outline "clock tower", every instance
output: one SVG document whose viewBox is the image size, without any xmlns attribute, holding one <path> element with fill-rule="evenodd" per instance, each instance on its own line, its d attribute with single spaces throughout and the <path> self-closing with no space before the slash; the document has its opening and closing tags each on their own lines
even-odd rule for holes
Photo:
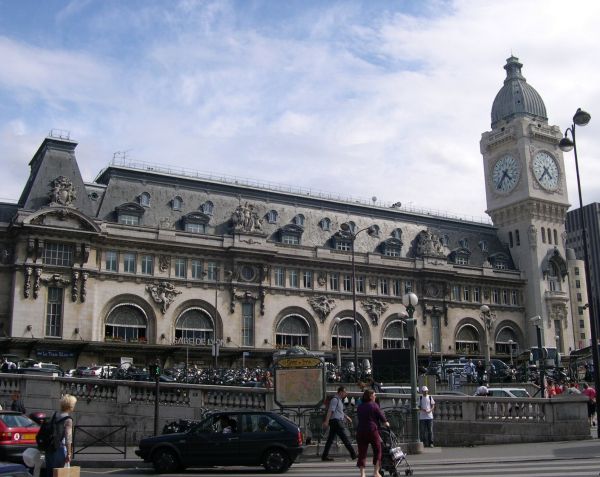
<svg viewBox="0 0 600 477">
<path fill-rule="evenodd" d="M 535 329 L 529 319 L 539 315 L 542 319 L 542 346 L 557 347 L 564 353 L 574 346 L 573 323 L 571 318 L 568 269 L 564 242 L 566 213 L 569 207 L 566 185 L 563 157 L 558 145 L 562 135 L 558 126 L 549 126 L 544 102 L 536 90 L 528 84 L 521 71 L 523 65 L 512 55 L 504 66 L 506 78 L 493 103 L 491 114 L 491 131 L 483 133 L 480 143 L 486 184 L 487 211 L 498 230 L 499 238 L 508 245 L 514 262 L 526 281 L 523 300 L 525 307 L 524 323 L 519 324 L 528 340 L 527 346 L 537 346 Z"/>
</svg>

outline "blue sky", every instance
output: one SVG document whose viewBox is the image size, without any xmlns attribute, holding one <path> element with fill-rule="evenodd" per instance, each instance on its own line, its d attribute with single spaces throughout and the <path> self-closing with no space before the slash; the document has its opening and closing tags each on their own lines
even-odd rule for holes
<svg viewBox="0 0 600 477">
<path fill-rule="evenodd" d="M 600 50 L 600 2 L 541 0 L 305 1 L 87 0 L 0 0 L 0 140 L 5 171 L 0 198 L 17 199 L 27 179 L 29 160 L 51 128 L 64 129 L 78 142 L 77 158 L 85 180 L 91 181 L 118 151 L 126 151 L 129 159 L 273 182 L 356 197 L 367 198 L 479 217 L 485 216 L 484 176 L 479 146 L 481 133 L 490 129 L 490 108 L 506 74 L 502 68 L 511 51 L 524 63 L 523 74 L 544 98 L 550 121 L 564 129 L 578 106 L 592 113 L 592 123 L 578 134 L 584 202 L 600 201 L 599 173 L 600 119 L 599 68 L 595 58 Z M 577 201 L 572 155 L 567 155 L 566 170 L 571 203 Z"/>
</svg>

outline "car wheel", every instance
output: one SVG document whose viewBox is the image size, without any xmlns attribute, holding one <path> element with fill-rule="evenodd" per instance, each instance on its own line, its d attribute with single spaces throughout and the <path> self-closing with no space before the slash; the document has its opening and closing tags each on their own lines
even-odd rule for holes
<svg viewBox="0 0 600 477">
<path fill-rule="evenodd" d="M 267 472 L 274 473 L 281 473 L 286 471 L 290 467 L 291 463 L 289 457 L 286 452 L 280 449 L 269 449 L 265 454 L 263 461 L 263 465 Z"/>
<path fill-rule="evenodd" d="M 173 450 L 169 449 L 159 449 L 153 453 L 152 461 L 154 469 L 158 473 L 172 473 L 177 471 L 181 469 L 181 465 L 177 456 Z"/>
</svg>

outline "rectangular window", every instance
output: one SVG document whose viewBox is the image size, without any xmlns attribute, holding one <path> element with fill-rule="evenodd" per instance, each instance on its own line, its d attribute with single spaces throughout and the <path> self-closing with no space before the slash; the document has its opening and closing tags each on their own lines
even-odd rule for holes
<svg viewBox="0 0 600 477">
<path fill-rule="evenodd" d="M 581 306 L 579 306 L 578 309 L 578 313 L 579 315 L 583 315 L 584 313 L 584 308 Z"/>
<path fill-rule="evenodd" d="M 513 236 L 512 232 L 509 232 L 509 244 L 510 248 L 513 248 Z"/>
<path fill-rule="evenodd" d="M 543 227 L 542 226 L 541 231 L 542 243 L 546 243 L 546 237 L 545 228 Z"/>
<path fill-rule="evenodd" d="M 339 274 L 337 273 L 331 273 L 329 276 L 329 284 L 330 290 L 334 291 L 338 291 L 339 289 Z"/>
<path fill-rule="evenodd" d="M 281 287 L 285 287 L 285 271 L 283 267 L 276 267 L 274 270 L 274 276 L 275 286 Z"/>
<path fill-rule="evenodd" d="M 346 292 L 351 292 L 352 290 L 352 279 L 351 275 L 344 275 L 343 278 L 343 291 Z"/>
<path fill-rule="evenodd" d="M 516 306 L 519 304 L 518 298 L 518 294 L 517 290 L 512 290 L 511 293 L 511 305 Z"/>
<path fill-rule="evenodd" d="M 440 316 L 431 316 L 432 336 L 432 351 L 437 353 L 441 352 L 441 321 Z"/>
<path fill-rule="evenodd" d="M 62 322 L 63 300 L 63 289 L 58 287 L 48 287 L 48 294 L 46 316 L 46 327 L 45 332 L 46 336 L 55 337 L 60 337 L 62 333 Z"/>
<path fill-rule="evenodd" d="M 394 296 L 402 296 L 402 289 L 401 280 L 397 279 L 393 279 L 392 282 L 392 292 Z"/>
<path fill-rule="evenodd" d="M 509 295 L 508 290 L 504 289 L 502 291 L 502 304 L 509 304 Z"/>
<path fill-rule="evenodd" d="M 192 279 L 202 279 L 203 277 L 203 264 L 202 260 L 197 259 L 193 259 L 191 262 L 191 271 Z"/>
<path fill-rule="evenodd" d="M 218 281 L 219 277 L 219 266 L 218 262 L 212 261 L 208 261 L 207 264 L 207 274 L 206 276 L 208 281 Z"/>
<path fill-rule="evenodd" d="M 585 327 L 585 321 L 583 320 L 579 320 L 579 327 L 580 329 L 584 329 Z"/>
<path fill-rule="evenodd" d="M 452 285 L 451 290 L 451 299 L 457 301 L 461 300 L 460 299 L 460 287 L 457 285 Z"/>
<path fill-rule="evenodd" d="M 128 273 L 135 274 L 136 272 L 136 254 L 134 253 L 128 252 L 123 254 L 123 269 L 124 273 Z"/>
<path fill-rule="evenodd" d="M 471 301 L 471 291 L 470 287 L 466 286 L 464 287 L 463 288 L 463 301 L 464 301 L 468 302 Z"/>
<path fill-rule="evenodd" d="M 581 288 L 581 284 L 579 279 L 578 278 L 575 282 L 576 286 L 576 288 L 579 288 L 577 289 Z"/>
<path fill-rule="evenodd" d="M 185 230 L 186 232 L 203 234 L 206 233 L 206 226 L 205 224 L 193 223 L 186 223 L 185 226 Z"/>
<path fill-rule="evenodd" d="M 468 265 L 468 258 L 464 255 L 457 255 L 455 259 L 455 263 L 459 265 Z"/>
<path fill-rule="evenodd" d="M 363 276 L 356 276 L 356 292 L 359 293 L 364 294 L 365 292 L 365 277 Z"/>
<path fill-rule="evenodd" d="M 554 229 L 553 230 L 554 243 L 557 245 L 558 243 L 558 236 L 557 231 L 558 230 Z"/>
<path fill-rule="evenodd" d="M 299 236 L 295 235 L 291 235 L 285 234 L 282 237 L 282 242 L 283 244 L 294 245 L 299 245 L 300 241 Z"/>
<path fill-rule="evenodd" d="M 349 242 L 340 241 L 336 241 L 336 250 L 343 251 L 350 251 L 351 249 L 351 243 Z"/>
<path fill-rule="evenodd" d="M 576 296 L 577 296 L 577 300 L 578 302 L 582 302 L 582 295 L 581 293 L 577 293 Z"/>
<path fill-rule="evenodd" d="M 44 265 L 63 266 L 71 266 L 73 262 L 73 246 L 69 244 L 59 243 L 50 243 L 46 243 L 44 250 Z"/>
<path fill-rule="evenodd" d="M 187 260 L 184 258 L 179 258 L 179 257 L 175 259 L 174 268 L 175 277 L 180 278 L 186 278 L 187 270 Z"/>
<path fill-rule="evenodd" d="M 242 303 L 242 346 L 254 346 L 254 307 L 253 303 Z"/>
<path fill-rule="evenodd" d="M 299 286 L 299 275 L 297 270 L 289 270 L 289 283 L 290 287 L 294 288 L 298 288 Z"/>
<path fill-rule="evenodd" d="M 106 271 L 117 272 L 118 270 L 118 254 L 115 250 L 110 250 L 105 252 L 105 269 Z"/>
<path fill-rule="evenodd" d="M 500 293 L 499 289 L 493 289 L 492 292 L 492 302 L 495 304 L 500 304 Z"/>
<path fill-rule="evenodd" d="M 303 288 L 312 288 L 313 286 L 313 275 L 312 271 L 304 271 L 303 274 Z"/>
<path fill-rule="evenodd" d="M 141 273 L 145 275 L 153 275 L 153 256 L 151 255 L 142 255 L 141 260 Z"/>
<path fill-rule="evenodd" d="M 516 246 L 520 246 L 520 234 L 519 230 L 515 230 L 515 240 Z"/>
<path fill-rule="evenodd" d="M 380 294 L 383 295 L 389 295 L 389 284 L 388 279 L 383 278 L 379 280 L 380 290 Z"/>
<path fill-rule="evenodd" d="M 575 273 L 575 275 L 579 275 L 580 274 L 579 267 L 575 267 L 574 271 Z"/>
<path fill-rule="evenodd" d="M 405 293 L 409 293 L 413 291 L 413 284 L 412 280 L 406 280 L 404 283 Z"/>
<path fill-rule="evenodd" d="M 480 287 L 473 287 L 473 301 L 476 302 L 480 302 L 481 300 L 481 294 Z"/>
<path fill-rule="evenodd" d="M 135 215 L 124 214 L 120 214 L 119 217 L 119 223 L 122 224 L 126 225 L 135 226 L 139 225 L 139 217 Z"/>
</svg>

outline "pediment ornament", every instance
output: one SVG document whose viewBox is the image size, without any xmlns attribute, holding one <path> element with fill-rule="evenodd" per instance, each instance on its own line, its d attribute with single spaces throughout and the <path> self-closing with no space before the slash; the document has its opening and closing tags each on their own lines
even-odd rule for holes
<svg viewBox="0 0 600 477">
<path fill-rule="evenodd" d="M 325 295 L 319 295 L 306 299 L 320 319 L 321 323 L 324 323 L 327 317 L 336 306 L 334 299 L 329 297 Z"/>
<path fill-rule="evenodd" d="M 51 190 L 49 194 L 50 202 L 50 206 L 66 206 L 71 207 L 76 199 L 76 191 L 70 179 L 64 176 L 60 176 L 50 182 Z"/>
<path fill-rule="evenodd" d="M 162 281 L 157 283 L 147 285 L 146 289 L 150 294 L 152 298 L 156 303 L 160 305 L 161 312 L 164 315 L 170 305 L 174 300 L 176 296 L 182 293 L 181 291 L 175 289 L 174 285 L 166 281 Z"/>
</svg>

